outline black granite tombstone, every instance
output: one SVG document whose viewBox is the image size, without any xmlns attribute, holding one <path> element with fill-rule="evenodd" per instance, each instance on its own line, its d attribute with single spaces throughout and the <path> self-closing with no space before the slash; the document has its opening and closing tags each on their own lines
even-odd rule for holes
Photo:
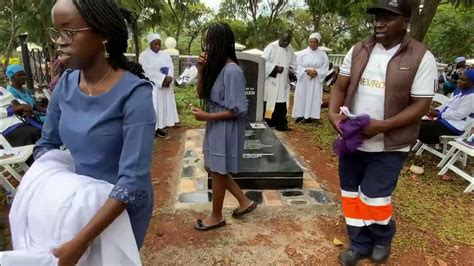
<svg viewBox="0 0 474 266">
<path fill-rule="evenodd" d="M 242 189 L 281 189 L 302 188 L 303 182 L 303 171 L 300 167 L 288 152 L 285 147 L 268 126 L 264 123 L 257 123 L 264 128 L 258 129 L 254 129 L 249 123 L 247 126 L 241 172 L 232 174 L 234 179 Z M 208 187 L 211 188 L 212 184 L 209 179 Z"/>
<path fill-rule="evenodd" d="M 243 71 L 245 76 L 246 82 L 246 94 L 248 102 L 248 112 L 246 117 L 246 121 L 249 122 L 261 121 L 263 112 L 263 97 L 264 81 L 265 67 L 264 69 L 265 60 L 258 56 L 242 53 L 237 53 L 239 64 Z"/>
</svg>

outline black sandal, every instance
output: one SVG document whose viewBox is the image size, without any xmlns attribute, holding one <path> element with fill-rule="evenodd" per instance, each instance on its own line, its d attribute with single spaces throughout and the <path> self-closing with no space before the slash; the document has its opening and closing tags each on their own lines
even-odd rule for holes
<svg viewBox="0 0 474 266">
<path fill-rule="evenodd" d="M 225 226 L 226 225 L 226 221 L 224 220 L 216 224 L 207 226 L 205 225 L 204 224 L 202 219 L 198 219 L 197 222 L 194 227 L 197 230 L 203 231 L 207 231 L 213 229 L 214 229 Z"/>
<path fill-rule="evenodd" d="M 240 218 L 249 213 L 253 211 L 257 208 L 258 204 L 254 201 L 252 201 L 252 204 L 246 209 L 240 212 L 236 208 L 232 213 L 232 217 L 235 218 Z"/>
</svg>

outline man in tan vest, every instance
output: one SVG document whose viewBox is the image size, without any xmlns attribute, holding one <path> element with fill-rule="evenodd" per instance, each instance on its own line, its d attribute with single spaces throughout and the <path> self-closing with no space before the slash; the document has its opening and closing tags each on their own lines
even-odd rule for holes
<svg viewBox="0 0 474 266">
<path fill-rule="evenodd" d="M 338 258 L 343 265 L 356 265 L 361 258 L 370 257 L 374 263 L 382 263 L 389 259 L 392 239 L 395 233 L 395 224 L 392 218 L 393 210 L 391 195 L 395 188 L 401 168 L 408 154 L 410 145 L 416 141 L 421 119 L 429 108 L 437 82 L 437 68 L 434 56 L 420 43 L 410 38 L 407 34 L 411 13 L 411 8 L 408 0 L 379 0 L 379 5 L 366 11 L 374 16 L 374 33 L 370 38 L 354 45 L 346 56 L 336 83 L 331 91 L 329 118 L 334 128 L 341 133 L 340 123 L 348 118 L 340 113 L 340 107 L 346 106 L 352 114 L 356 116 L 366 114 L 371 117 L 369 125 L 362 130 L 364 141 L 357 151 L 341 156 L 339 162 L 339 170 L 343 211 L 345 218 L 350 241 L 350 249 L 342 252 Z"/>
</svg>

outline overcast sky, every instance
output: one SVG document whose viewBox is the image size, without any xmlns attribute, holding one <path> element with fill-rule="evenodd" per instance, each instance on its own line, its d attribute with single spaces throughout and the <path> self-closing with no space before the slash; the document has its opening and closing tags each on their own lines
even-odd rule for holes
<svg viewBox="0 0 474 266">
<path fill-rule="evenodd" d="M 202 0 L 203 3 L 212 9 L 216 11 L 218 11 L 220 3 L 224 0 Z"/>
</svg>

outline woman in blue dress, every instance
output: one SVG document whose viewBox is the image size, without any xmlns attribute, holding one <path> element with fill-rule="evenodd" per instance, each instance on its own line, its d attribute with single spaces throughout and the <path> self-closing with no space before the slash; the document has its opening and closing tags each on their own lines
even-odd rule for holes
<svg viewBox="0 0 474 266">
<path fill-rule="evenodd" d="M 226 224 L 222 214 L 223 203 L 226 189 L 239 201 L 239 207 L 233 211 L 232 216 L 237 219 L 254 210 L 257 206 L 256 202 L 249 200 L 230 175 L 239 172 L 242 158 L 245 133 L 245 123 L 244 118 L 247 112 L 247 100 L 245 94 L 245 78 L 242 70 L 239 66 L 235 51 L 235 38 L 231 29 L 226 23 L 219 23 L 209 27 L 204 33 L 202 51 L 198 63 L 197 93 L 203 104 L 203 109 L 193 107 L 193 114 L 197 120 L 207 121 L 203 147 L 205 167 L 212 179 L 212 214 L 205 219 L 198 219 L 195 228 L 199 230 L 208 230 L 223 226 Z"/>
<path fill-rule="evenodd" d="M 124 14 L 114 0 L 101 1 L 93 0 L 58 0 L 51 11 L 54 27 L 50 29 L 51 38 L 56 42 L 60 61 L 69 68 L 63 75 L 56 87 L 48 107 L 47 118 L 42 131 L 42 137 L 37 143 L 35 150 L 36 159 L 51 149 L 58 149 L 64 144 L 70 151 L 74 160 L 76 173 L 109 182 L 115 185 L 107 201 L 85 227 L 71 240 L 65 243 L 52 253 L 59 258 L 59 265 L 75 265 L 88 247 L 124 210 L 128 211 L 137 246 L 141 247 L 151 218 L 153 203 L 153 190 L 150 174 L 154 134 L 155 118 L 152 100 L 152 85 L 146 80 L 140 65 L 128 61 L 124 54 L 127 48 L 128 32 Z"/>
</svg>

